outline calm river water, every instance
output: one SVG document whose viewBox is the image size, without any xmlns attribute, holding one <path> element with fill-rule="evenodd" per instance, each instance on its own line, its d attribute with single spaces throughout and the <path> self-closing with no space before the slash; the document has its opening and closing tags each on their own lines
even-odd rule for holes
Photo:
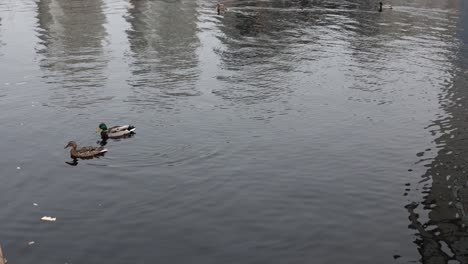
<svg viewBox="0 0 468 264">
<path fill-rule="evenodd" d="M 269 263 L 468 263 L 468 121 L 468 2 L 460 0 L 393 0 L 393 10 L 376 11 L 377 0 L 326 1 L 298 0 L 226 1 L 227 12 L 217 16 L 214 0 L 4 0 L 0 2 L 0 213 L 0 242 L 9 261 L 17 264 L 58 263 L 204 263 Z M 77 166 L 69 166 L 69 152 L 63 148 L 70 139 L 81 145 L 97 145 L 95 129 L 102 121 L 109 125 L 134 124 L 138 133 L 129 139 L 108 141 L 108 154 L 98 159 L 79 161 Z M 56 222 L 40 222 L 42 216 L 58 217 Z"/>
</svg>

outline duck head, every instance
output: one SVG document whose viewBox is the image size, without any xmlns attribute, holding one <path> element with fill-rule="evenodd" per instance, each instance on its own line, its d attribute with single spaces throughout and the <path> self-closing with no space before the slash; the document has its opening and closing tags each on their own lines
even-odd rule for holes
<svg viewBox="0 0 468 264">
<path fill-rule="evenodd" d="M 76 148 L 77 148 L 77 146 L 76 142 L 72 141 L 68 142 L 68 143 L 65 147 L 65 149 L 69 147 Z"/>
<path fill-rule="evenodd" d="M 105 123 L 101 123 L 96 130 L 97 134 L 98 133 L 102 131 L 106 131 L 107 129 L 107 127 Z"/>
</svg>

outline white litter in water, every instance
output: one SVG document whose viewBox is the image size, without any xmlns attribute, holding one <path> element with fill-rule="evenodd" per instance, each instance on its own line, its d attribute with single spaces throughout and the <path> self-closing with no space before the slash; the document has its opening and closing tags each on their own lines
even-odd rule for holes
<svg viewBox="0 0 468 264">
<path fill-rule="evenodd" d="M 46 221 L 52 222 L 56 221 L 56 218 L 54 218 L 47 216 L 43 216 L 41 219 L 41 220 Z"/>
<path fill-rule="evenodd" d="M 37 203 L 33 203 L 34 206 L 38 206 L 38 204 Z"/>
<path fill-rule="evenodd" d="M 17 169 L 18 170 L 20 170 L 22 168 L 18 166 Z"/>
<path fill-rule="evenodd" d="M 32 241 L 28 242 L 28 245 L 32 245 L 35 244 L 35 241 Z"/>
</svg>

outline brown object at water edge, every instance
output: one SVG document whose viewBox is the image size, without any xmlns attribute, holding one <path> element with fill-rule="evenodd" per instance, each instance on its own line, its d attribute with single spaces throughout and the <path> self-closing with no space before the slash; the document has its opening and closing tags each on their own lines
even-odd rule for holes
<svg viewBox="0 0 468 264">
<path fill-rule="evenodd" d="M 1 246 L 0 247 L 0 264 L 6 264 L 7 262 L 7 261 L 3 254 Z"/>
</svg>

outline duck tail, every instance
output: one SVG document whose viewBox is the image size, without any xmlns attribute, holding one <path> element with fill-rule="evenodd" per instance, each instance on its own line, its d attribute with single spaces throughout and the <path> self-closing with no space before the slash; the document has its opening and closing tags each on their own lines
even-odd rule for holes
<svg viewBox="0 0 468 264">
<path fill-rule="evenodd" d="M 99 154 L 100 153 L 104 153 L 108 151 L 105 147 L 104 149 L 100 150 Z"/>
<path fill-rule="evenodd" d="M 134 132 L 136 128 L 134 127 L 136 126 L 129 125 L 128 130 L 128 131 L 133 132 Z"/>
</svg>

